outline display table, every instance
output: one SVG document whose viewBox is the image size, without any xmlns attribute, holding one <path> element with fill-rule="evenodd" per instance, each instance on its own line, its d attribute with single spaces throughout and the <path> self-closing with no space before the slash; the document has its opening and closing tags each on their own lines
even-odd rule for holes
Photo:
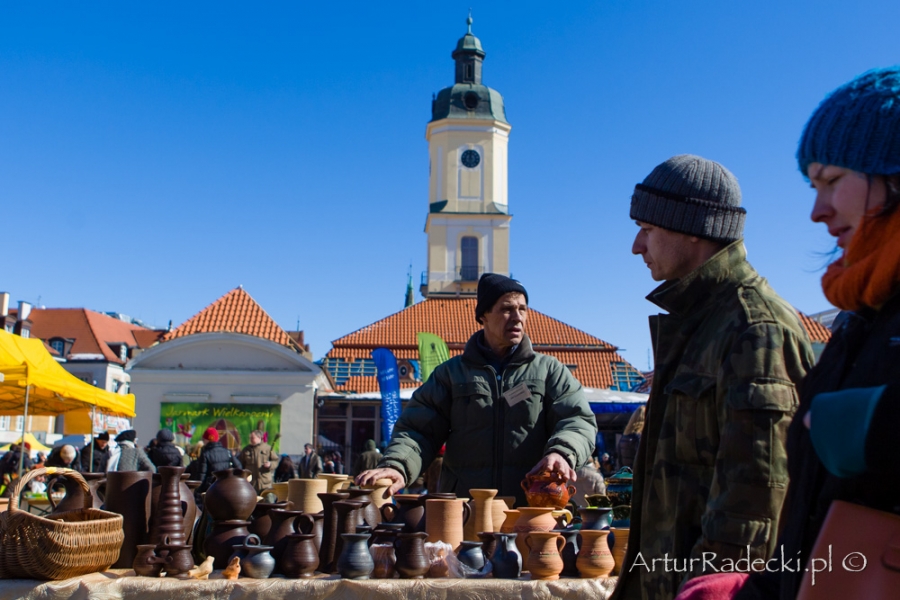
<svg viewBox="0 0 900 600">
<path fill-rule="evenodd" d="M 215 573 L 206 581 L 184 581 L 162 578 L 134 577 L 132 570 L 112 570 L 82 577 L 53 582 L 26 580 L 0 580 L 0 598 L 35 600 L 90 599 L 193 600 L 225 598 L 232 600 L 251 598 L 255 600 L 279 600 L 290 597 L 302 597 L 311 600 L 329 598 L 377 600 L 394 600 L 398 598 L 438 600 L 470 599 L 487 600 L 508 600 L 519 599 L 538 600 L 554 598 L 604 600 L 611 594 L 617 578 L 583 579 L 561 579 L 557 581 L 478 579 L 369 580 L 365 581 L 342 580 L 336 576 L 321 576 L 306 580 L 275 578 L 264 580 L 242 578 L 236 581 L 225 580 L 220 573 Z"/>
</svg>

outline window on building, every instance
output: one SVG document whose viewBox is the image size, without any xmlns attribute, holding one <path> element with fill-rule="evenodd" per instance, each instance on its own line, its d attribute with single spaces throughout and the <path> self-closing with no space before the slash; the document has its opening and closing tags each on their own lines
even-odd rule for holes
<svg viewBox="0 0 900 600">
<path fill-rule="evenodd" d="M 10 429 L 10 416 L 0 416 L 0 430 L 7 431 L 11 430 Z"/>
<path fill-rule="evenodd" d="M 24 416 L 17 416 L 15 422 L 14 431 L 22 431 L 24 426 Z"/>
<path fill-rule="evenodd" d="M 377 375 L 377 368 L 373 360 L 362 358 L 350 360 L 343 358 L 325 358 L 321 365 L 329 372 L 337 385 L 344 385 L 350 377 L 365 377 Z"/>
<path fill-rule="evenodd" d="M 471 236 L 466 236 L 461 239 L 461 263 L 460 276 L 463 281 L 477 281 L 479 277 L 479 265 L 478 238 Z"/>
<path fill-rule="evenodd" d="M 54 349 L 61 357 L 64 357 L 65 344 L 64 340 L 58 338 L 54 338 L 49 342 L 50 347 Z"/>
</svg>

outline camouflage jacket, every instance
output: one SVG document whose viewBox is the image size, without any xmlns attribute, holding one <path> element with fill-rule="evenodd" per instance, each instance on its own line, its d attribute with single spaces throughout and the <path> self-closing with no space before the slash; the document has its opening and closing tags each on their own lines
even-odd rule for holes
<svg viewBox="0 0 900 600">
<path fill-rule="evenodd" d="M 636 462 L 629 546 L 614 598 L 661 599 L 674 597 L 686 579 L 727 569 L 740 558 L 768 558 L 775 548 L 779 515 L 787 484 L 786 431 L 799 402 L 796 387 L 814 361 L 808 337 L 794 309 L 778 296 L 746 260 L 746 253 L 741 240 L 729 245 L 688 276 L 662 284 L 647 299 L 669 312 L 649 318 L 655 353 L 654 379 Z"/>
<path fill-rule="evenodd" d="M 520 483 L 528 471 L 550 452 L 560 453 L 575 470 L 584 464 L 593 451 L 597 429 L 595 418 L 585 398 L 580 384 L 566 367 L 553 357 L 534 352 L 527 336 L 520 342 L 503 372 L 497 373 L 479 347 L 477 337 L 484 335 L 480 330 L 470 338 L 462 355 L 454 357 L 438 366 L 427 381 L 415 392 L 397 422 L 390 442 L 379 465 L 394 468 L 403 473 L 407 482 L 412 482 L 430 465 L 445 442 L 446 446 L 439 483 L 440 491 L 468 497 L 471 488 L 497 488 L 500 496 L 516 496 L 518 505 L 526 503 Z M 503 394 L 519 386 L 526 386 L 527 395 L 510 406 Z"/>
</svg>

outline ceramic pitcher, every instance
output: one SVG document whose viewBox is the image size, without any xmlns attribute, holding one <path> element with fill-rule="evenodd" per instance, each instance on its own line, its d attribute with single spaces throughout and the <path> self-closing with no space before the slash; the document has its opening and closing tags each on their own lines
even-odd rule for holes
<svg viewBox="0 0 900 600">
<path fill-rule="evenodd" d="M 516 542 L 517 533 L 495 533 L 494 535 L 497 541 L 494 551 L 490 558 L 492 564 L 494 577 L 502 579 L 516 579 L 521 575 L 522 567 L 522 556 L 517 547 Z"/>
<path fill-rule="evenodd" d="M 576 561 L 577 568 L 582 578 L 592 578 L 608 576 L 613 570 L 615 563 L 607 543 L 608 530 L 585 530 L 581 531 L 582 539 L 582 547 Z"/>
<path fill-rule="evenodd" d="M 526 539 L 526 544 L 529 549 L 529 554 L 526 564 L 532 579 L 541 580 L 557 580 L 564 567 L 561 553 L 566 543 L 563 537 L 555 532 L 531 532 Z"/>
<path fill-rule="evenodd" d="M 439 541 L 449 544 L 455 552 L 464 538 L 464 525 L 470 516 L 469 507 L 462 499 L 448 500 L 436 499 L 430 499 L 425 501 L 426 532 L 428 536 L 428 541 L 432 543 Z"/>
</svg>

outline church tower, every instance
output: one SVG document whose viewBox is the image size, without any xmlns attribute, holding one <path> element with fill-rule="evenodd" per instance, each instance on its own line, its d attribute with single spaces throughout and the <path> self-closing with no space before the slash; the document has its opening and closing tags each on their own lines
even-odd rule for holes
<svg viewBox="0 0 900 600">
<path fill-rule="evenodd" d="M 467 32 L 459 41 L 451 56 L 455 62 L 455 84 L 441 90 L 432 101 L 432 118 L 426 129 L 430 160 L 429 207 L 425 228 L 428 238 L 428 262 L 427 279 L 423 277 L 421 292 L 427 297 L 476 295 L 478 277 L 485 271 L 509 275 L 509 228 L 511 217 L 508 212 L 507 179 L 508 141 L 511 125 L 507 122 L 502 97 L 498 92 L 482 84 L 482 67 L 485 54 L 479 39 L 472 34 L 472 19 L 469 15 Z"/>
</svg>

